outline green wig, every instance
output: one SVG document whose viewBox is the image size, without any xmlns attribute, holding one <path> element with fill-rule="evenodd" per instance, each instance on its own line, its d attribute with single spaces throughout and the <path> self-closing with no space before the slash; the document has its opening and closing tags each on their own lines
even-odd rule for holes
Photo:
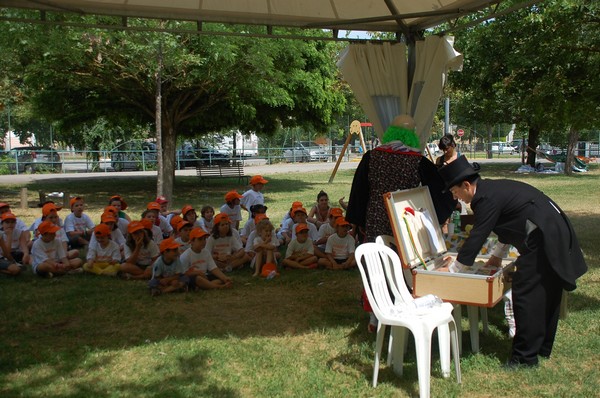
<svg viewBox="0 0 600 398">
<path fill-rule="evenodd" d="M 400 141 L 406 146 L 413 148 L 420 148 L 420 142 L 414 131 L 405 127 L 395 126 L 392 125 L 388 127 L 383 136 L 382 142 L 385 144 L 394 141 Z"/>
</svg>

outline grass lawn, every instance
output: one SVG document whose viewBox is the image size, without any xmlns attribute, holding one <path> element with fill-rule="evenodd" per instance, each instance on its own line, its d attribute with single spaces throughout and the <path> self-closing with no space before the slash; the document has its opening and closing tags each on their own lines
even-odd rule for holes
<svg viewBox="0 0 600 398">
<path fill-rule="evenodd" d="M 359 302 L 362 285 L 358 271 L 283 271 L 280 277 L 270 281 L 252 278 L 248 269 L 233 274 L 235 288 L 228 290 L 149 297 L 145 283 L 77 274 L 48 280 L 36 277 L 29 271 L 17 278 L 0 277 L 0 336 L 0 397 L 49 397 L 269 397 L 418 396 L 418 382 L 413 343 L 409 344 L 403 378 L 399 378 L 383 363 L 377 389 L 371 387 L 374 335 L 366 333 L 367 320 Z M 598 396 L 600 389 L 600 239 L 598 235 L 600 220 L 600 169 L 569 178 L 563 176 L 511 174 L 514 164 L 484 164 L 484 177 L 519 179 L 540 188 L 564 208 L 574 225 L 591 270 L 580 279 L 578 289 L 569 295 L 569 317 L 560 322 L 553 357 L 543 361 L 538 369 L 507 372 L 501 366 L 511 351 L 501 305 L 489 310 L 490 334 L 481 336 L 481 354 L 470 354 L 467 320 L 463 318 L 462 386 L 441 377 L 435 342 L 433 352 L 431 396 L 582 397 Z M 85 197 L 89 213 L 96 222 L 109 196 L 119 193 L 130 202 L 129 214 L 135 218 L 155 195 L 155 181 L 151 178 L 120 178 L 111 174 L 105 178 L 71 181 L 65 179 L 29 184 L 30 202 L 34 207 L 37 191 L 64 191 Z M 270 219 L 278 221 L 294 200 L 302 200 L 308 209 L 321 189 L 328 192 L 332 201 L 349 194 L 352 171 L 339 171 L 333 184 L 328 184 L 329 172 L 264 175 L 270 181 L 265 191 Z M 176 178 L 174 207 L 179 208 L 188 203 L 199 209 L 203 204 L 221 205 L 224 192 L 236 187 L 240 193 L 246 188 L 227 181 L 214 181 L 210 187 L 199 187 L 194 177 Z M 29 223 L 42 212 L 35 207 L 24 211 L 17 208 L 18 186 L 2 186 L 0 199 L 11 204 L 18 216 Z"/>
</svg>

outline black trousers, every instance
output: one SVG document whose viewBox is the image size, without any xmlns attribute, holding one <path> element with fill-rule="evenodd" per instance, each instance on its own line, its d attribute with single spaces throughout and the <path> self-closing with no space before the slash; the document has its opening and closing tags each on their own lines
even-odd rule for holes
<svg viewBox="0 0 600 398">
<path fill-rule="evenodd" d="M 513 305 L 516 327 L 516 333 L 513 341 L 512 358 L 522 363 L 535 365 L 538 361 L 538 355 L 549 357 L 551 353 L 556 333 L 563 287 L 562 281 L 551 267 L 544 250 L 542 233 L 537 228 L 528 237 L 526 248 L 520 255 L 516 263 L 517 269 L 513 277 L 512 290 Z"/>
</svg>

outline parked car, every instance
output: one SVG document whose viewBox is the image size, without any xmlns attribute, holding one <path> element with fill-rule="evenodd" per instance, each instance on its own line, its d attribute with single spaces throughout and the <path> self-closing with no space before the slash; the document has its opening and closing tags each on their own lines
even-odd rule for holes
<svg viewBox="0 0 600 398">
<path fill-rule="evenodd" d="M 231 158 L 228 152 L 224 150 L 219 150 L 203 147 L 195 147 L 191 144 L 188 143 L 183 145 L 178 151 L 178 166 L 180 169 L 188 167 L 195 167 L 203 165 L 229 165 Z"/>
<path fill-rule="evenodd" d="M 491 145 L 491 153 L 508 154 L 514 154 L 515 150 L 514 147 L 505 142 L 492 142 Z"/>
<path fill-rule="evenodd" d="M 311 158 L 310 152 L 301 144 L 289 149 L 284 150 L 283 155 L 283 159 L 287 162 L 310 162 Z"/>
<path fill-rule="evenodd" d="M 62 172 L 62 161 L 58 152 L 51 148 L 39 146 L 25 146 L 13 148 L 8 152 L 8 159 L 15 162 L 9 164 L 9 169 L 13 172 L 17 170 L 20 173 L 31 173 L 47 171 L 56 172 Z"/>
<path fill-rule="evenodd" d="M 310 161 L 324 161 L 324 162 L 328 161 L 331 157 L 331 156 L 325 148 L 325 147 L 320 146 L 318 147 L 314 147 L 309 150 Z"/>
<path fill-rule="evenodd" d="M 111 150 L 111 165 L 115 171 L 132 170 L 137 170 L 144 169 L 148 167 L 155 167 L 157 160 L 157 147 L 155 143 L 146 141 L 136 140 L 132 140 L 120 144 Z"/>
<path fill-rule="evenodd" d="M 426 146 L 427 150 L 426 148 L 423 152 L 423 155 L 428 156 L 428 152 L 427 149 L 429 149 L 429 151 L 434 158 L 434 159 L 439 156 L 442 155 L 443 152 L 439 149 L 439 147 L 437 143 L 428 143 Z"/>
<path fill-rule="evenodd" d="M 510 144 L 514 149 L 515 152 L 520 153 L 522 150 L 526 150 L 527 149 L 528 141 L 527 139 L 514 139 Z M 525 145 L 525 147 L 522 146 Z M 524 141 L 524 145 L 523 143 Z"/>
</svg>

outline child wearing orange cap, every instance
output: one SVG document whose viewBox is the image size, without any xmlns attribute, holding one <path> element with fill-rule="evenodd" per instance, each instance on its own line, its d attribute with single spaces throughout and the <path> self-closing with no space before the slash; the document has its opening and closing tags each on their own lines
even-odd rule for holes
<svg viewBox="0 0 600 398">
<path fill-rule="evenodd" d="M 79 250 L 75 249 L 68 250 L 68 244 L 69 240 L 64 228 L 60 226 L 60 219 L 58 213 L 62 208 L 57 206 L 53 203 L 46 203 L 42 208 L 42 221 L 49 221 L 60 228 L 60 229 L 56 231 L 56 240 L 60 242 L 62 245 L 66 254 L 67 258 L 70 262 L 74 260 L 79 262 Z M 40 232 L 36 229 L 34 232 L 34 240 L 39 238 Z"/>
<path fill-rule="evenodd" d="M 294 201 L 289 211 L 283 216 L 281 227 L 278 232 L 277 236 L 282 244 L 286 245 L 290 242 L 292 238 L 295 221 L 295 215 L 296 209 L 302 209 L 303 207 L 302 202 Z"/>
<path fill-rule="evenodd" d="M 84 201 L 82 197 L 75 197 L 70 200 L 71 213 L 66 217 L 64 223 L 64 228 L 69 240 L 69 245 L 73 248 L 83 247 L 88 245 L 95 225 L 91 219 L 87 214 L 84 214 Z"/>
<path fill-rule="evenodd" d="M 249 257 L 245 253 L 239 235 L 233 234 L 229 217 L 223 213 L 219 213 L 214 219 L 214 226 L 211 235 L 208 239 L 207 244 L 207 248 L 212 255 L 215 262 L 219 268 L 228 272 L 235 269 L 240 268 L 249 261 Z"/>
<path fill-rule="evenodd" d="M 300 269 L 313 269 L 317 267 L 317 257 L 314 253 L 314 246 L 312 242 L 308 237 L 309 233 L 308 225 L 304 223 L 300 223 L 295 226 L 295 238 L 290 243 L 287 248 L 285 258 L 282 262 L 284 266 Z"/>
<path fill-rule="evenodd" d="M 138 221 L 132 221 L 128 226 L 128 233 L 124 252 L 125 262 L 120 265 L 120 272 L 122 272 L 125 279 L 150 279 L 152 272 L 151 266 L 160 254 L 158 245 L 152 240 L 149 237 L 142 222 Z"/>
<path fill-rule="evenodd" d="M 101 224 L 107 225 L 110 231 L 110 240 L 115 243 L 116 243 L 120 250 L 121 257 L 120 257 L 119 261 L 123 259 L 124 248 L 126 241 L 125 237 L 117 225 L 117 220 L 114 214 L 110 212 L 104 212 L 101 216 Z M 91 250 L 96 244 L 97 246 L 96 234 L 93 234 L 90 240 L 88 250 Z"/>
<path fill-rule="evenodd" d="M 32 247 L 31 253 L 32 257 L 32 270 L 36 275 L 51 277 L 64 274 L 68 272 L 80 271 L 82 263 L 81 259 L 68 260 L 63 246 L 56 238 L 56 232 L 61 229 L 50 221 L 46 220 L 37 227 L 41 237 L 35 241 Z"/>
<path fill-rule="evenodd" d="M 121 232 L 124 237 L 127 235 L 127 227 L 130 221 L 124 218 L 120 218 L 119 216 L 119 212 L 117 208 L 113 206 L 105 206 L 103 214 L 107 213 L 111 213 L 114 217 L 116 221 L 116 224 L 118 228 Z"/>
<path fill-rule="evenodd" d="M 321 225 L 318 232 L 318 238 L 315 244 L 324 252 L 327 240 L 330 236 L 336 233 L 335 226 L 335 220 L 339 217 L 343 217 L 343 211 L 339 208 L 330 208 L 328 218 L 329 222 Z"/>
<path fill-rule="evenodd" d="M 152 202 L 148 205 L 148 209 L 143 212 L 141 216 L 141 221 L 143 222 L 148 219 L 148 228 L 153 241 L 158 244 L 164 239 L 163 232 L 160 227 L 156 224 L 158 216 L 158 208 L 152 208 L 152 204 L 158 206 L 157 202 Z M 170 232 L 168 233 L 172 232 L 172 228 L 169 224 Z"/>
<path fill-rule="evenodd" d="M 151 211 L 155 212 L 155 218 L 154 223 L 160 230 L 162 236 L 160 240 L 167 238 L 171 236 L 173 232 L 173 228 L 167 220 L 166 218 L 161 215 L 162 205 L 157 202 L 148 202 L 146 211 Z"/>
<path fill-rule="evenodd" d="M 206 233 L 210 234 L 213 228 L 214 224 L 214 218 L 215 212 L 213 206 L 207 205 L 202 207 L 201 212 L 201 216 L 198 220 L 198 224 Z"/>
<path fill-rule="evenodd" d="M 325 251 L 326 257 L 319 259 L 318 264 L 332 270 L 348 269 L 356 266 L 354 255 L 355 247 L 355 239 L 347 233 L 351 227 L 350 223 L 343 217 L 338 217 L 335 222 L 336 232 L 328 238 Z"/>
<path fill-rule="evenodd" d="M 260 276 L 263 265 L 268 263 L 275 264 L 275 251 L 278 244 L 275 244 L 272 239 L 274 228 L 269 219 L 264 217 L 256 226 L 256 236 L 253 241 L 253 250 L 256 254 L 256 259 L 254 265 L 255 269 L 253 276 Z"/>
<path fill-rule="evenodd" d="M 181 213 L 181 217 L 185 220 L 189 222 L 194 227 L 199 227 L 201 226 L 199 222 L 197 214 L 193 206 L 189 205 L 185 205 L 182 209 Z"/>
<path fill-rule="evenodd" d="M 249 212 L 250 206 L 257 204 L 264 204 L 265 202 L 264 197 L 261 191 L 263 190 L 265 184 L 269 182 L 260 175 L 256 175 L 251 178 L 249 183 L 252 187 L 243 194 L 240 202 L 240 206 L 245 210 Z"/>
<path fill-rule="evenodd" d="M 16 275 L 20 274 L 21 270 L 21 266 L 13 258 L 11 253 L 10 246 L 6 243 L 4 233 L 3 231 L 0 231 L 0 273 L 10 275 Z M 15 216 L 11 213 L 4 213 L 1 217 L 5 220 L 11 216 Z"/>
<path fill-rule="evenodd" d="M 162 216 L 165 220 L 166 221 L 170 223 L 171 218 L 176 215 L 180 215 L 181 212 L 177 210 L 169 210 L 168 207 L 169 203 L 168 199 L 164 196 L 160 195 L 154 201 L 160 205 L 160 216 Z"/>
<path fill-rule="evenodd" d="M 191 246 L 180 257 L 182 264 L 187 268 L 186 275 L 190 277 L 190 286 L 196 290 L 201 289 L 211 289 L 228 288 L 232 287 L 232 280 L 219 269 L 214 261 L 210 252 L 206 248 L 207 239 L 210 235 L 201 228 L 196 227 L 191 230 L 190 235 Z"/>
<path fill-rule="evenodd" d="M 115 207 L 117 210 L 116 218 L 120 218 L 124 219 L 128 222 L 131 222 L 131 218 L 124 212 L 128 207 L 128 206 L 124 199 L 119 195 L 114 195 L 108 200 L 108 205 L 111 206 Z"/>
<path fill-rule="evenodd" d="M 160 244 L 160 256 L 155 261 L 152 266 L 152 276 L 148 284 L 152 296 L 178 291 L 186 291 L 189 283 L 189 277 L 185 275 L 186 269 L 180 260 L 180 245 L 172 237 L 163 240 Z"/>
<path fill-rule="evenodd" d="M 222 205 L 219 211 L 228 215 L 232 223 L 232 227 L 239 231 L 239 225 L 242 218 L 240 200 L 244 197 L 237 192 L 237 191 L 233 190 L 226 193 L 224 197 L 226 203 Z"/>
<path fill-rule="evenodd" d="M 111 229 L 107 224 L 101 223 L 95 227 L 93 237 L 95 244 L 90 243 L 89 249 L 86 257 L 87 261 L 83 266 L 84 271 L 100 275 L 116 276 L 120 268 L 121 254 L 120 249 L 117 243 L 111 240 Z"/>
<path fill-rule="evenodd" d="M 1 215 L 0 223 L 3 234 L 2 239 L 6 245 L 12 257 L 15 261 L 24 265 L 30 264 L 31 259 L 29 246 L 30 240 L 30 233 L 28 229 L 20 230 L 17 217 L 12 212 L 8 212 Z M 23 222 L 22 225 L 26 225 Z"/>
<path fill-rule="evenodd" d="M 250 207 L 251 215 L 251 219 L 247 220 L 244 226 L 240 232 L 240 237 L 244 245 L 246 244 L 251 233 L 255 231 L 257 222 L 255 222 L 255 219 L 258 214 L 265 214 L 267 210 L 267 206 L 261 205 L 254 205 Z"/>
<path fill-rule="evenodd" d="M 190 233 L 192 229 L 192 225 L 188 221 L 183 220 L 178 223 L 176 228 L 178 235 L 177 237 L 174 237 L 176 242 L 180 245 L 180 252 L 182 253 L 190 247 L 191 243 L 190 237 Z"/>
<path fill-rule="evenodd" d="M 295 226 L 299 224 L 306 224 L 308 228 L 308 233 L 310 241 L 314 242 L 318 240 L 318 231 L 315 225 L 308 222 L 307 217 L 307 213 L 305 208 L 295 208 L 293 214 L 294 225 L 291 228 L 291 239 L 295 239 Z"/>
</svg>

